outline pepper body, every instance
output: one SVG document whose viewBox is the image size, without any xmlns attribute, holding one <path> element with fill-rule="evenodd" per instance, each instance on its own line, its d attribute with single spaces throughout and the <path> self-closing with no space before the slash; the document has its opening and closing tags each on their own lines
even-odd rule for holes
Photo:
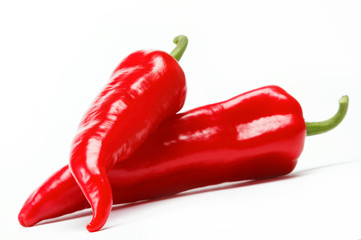
<svg viewBox="0 0 361 240">
<path fill-rule="evenodd" d="M 110 81 L 94 102 L 84 117 L 79 127 L 78 132 L 73 141 L 69 165 L 71 172 L 91 206 L 93 211 L 93 219 L 87 227 L 89 231 L 97 231 L 105 224 L 111 209 L 113 197 L 107 174 L 111 167 L 129 157 L 155 128 L 167 117 L 174 114 L 181 109 L 184 103 L 186 92 L 185 76 L 177 61 L 170 55 L 161 51 L 137 51 L 122 61 L 112 74 Z"/>
<path fill-rule="evenodd" d="M 274 86 L 268 86 L 245 93 L 226 101 L 194 109 L 184 113 L 174 115 L 163 122 L 131 156 L 125 160 L 117 163 L 111 170 L 108 175 L 112 187 L 114 204 L 126 203 L 136 201 L 150 199 L 177 193 L 191 189 L 219 183 L 252 179 L 263 179 L 288 174 L 295 168 L 298 158 L 302 151 L 306 134 L 306 129 L 301 107 L 298 102 L 281 88 Z M 56 173 L 44 184 L 29 197 L 19 215 L 19 221 L 25 226 L 31 226 L 42 220 L 73 212 L 89 207 L 66 166 Z M 67 189 L 67 191 L 55 194 L 59 189 Z"/>
</svg>

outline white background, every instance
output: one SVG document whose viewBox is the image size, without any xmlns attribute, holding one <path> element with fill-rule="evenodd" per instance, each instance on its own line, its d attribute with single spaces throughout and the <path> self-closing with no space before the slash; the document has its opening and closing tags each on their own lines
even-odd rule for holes
<svg viewBox="0 0 361 240">
<path fill-rule="evenodd" d="M 142 1 L 33 1 L 0 1 L 0 158 L 1 164 L 0 185 L 0 239 L 243 239 L 361 239 L 361 169 L 360 142 L 361 126 L 361 0 L 314 0 L 292 1 L 287 0 L 229 1 L 164 0 Z M 17 221 L 17 214 L 28 195 L 57 169 L 67 164 L 71 142 L 81 117 L 100 90 L 117 64 L 130 53 L 139 49 L 158 49 L 170 52 L 174 46 L 171 39 L 179 34 L 188 35 L 189 45 L 180 63 L 186 73 L 188 88 L 187 101 L 182 111 L 206 104 L 228 99 L 245 91 L 266 85 L 280 85 L 298 100 L 303 108 L 306 121 L 319 121 L 329 118 L 336 112 L 338 99 L 346 93 L 350 98 L 349 113 L 339 127 L 326 134 L 307 138 L 304 151 L 294 172 L 287 177 L 249 184 L 235 183 L 214 191 L 204 191 L 146 203 L 117 208 L 112 212 L 104 230 L 96 233 L 88 233 L 84 227 L 91 219 L 90 210 L 59 221 L 24 229 Z"/>
</svg>

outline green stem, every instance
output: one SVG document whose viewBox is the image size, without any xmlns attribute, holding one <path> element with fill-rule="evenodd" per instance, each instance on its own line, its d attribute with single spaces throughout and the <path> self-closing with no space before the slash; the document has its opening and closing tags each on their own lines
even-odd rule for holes
<svg viewBox="0 0 361 240">
<path fill-rule="evenodd" d="M 183 54 L 186 49 L 188 43 L 188 39 L 187 37 L 183 35 L 178 35 L 180 36 L 175 37 L 173 41 L 177 46 L 174 49 L 170 54 L 172 56 L 178 61 L 180 60 Z"/>
<path fill-rule="evenodd" d="M 319 122 L 306 122 L 307 136 L 310 136 L 320 134 L 328 131 L 334 128 L 340 123 L 341 123 L 345 116 L 347 112 L 349 100 L 348 96 L 343 96 L 339 101 L 339 108 L 336 114 L 331 118 L 325 121 Z"/>
</svg>

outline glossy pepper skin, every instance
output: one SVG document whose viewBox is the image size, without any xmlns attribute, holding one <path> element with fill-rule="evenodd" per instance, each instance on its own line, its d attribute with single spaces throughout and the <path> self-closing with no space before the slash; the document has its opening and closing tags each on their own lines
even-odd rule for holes
<svg viewBox="0 0 361 240">
<path fill-rule="evenodd" d="M 306 134 L 306 128 L 300 105 L 296 100 L 280 87 L 272 86 L 267 86 L 240 95 L 226 101 L 197 108 L 190 111 L 172 116 L 162 123 L 156 131 L 151 134 L 132 156 L 125 160 L 117 163 L 108 174 L 112 188 L 114 204 L 124 203 L 155 198 L 180 192 L 194 188 L 225 182 L 237 181 L 251 179 L 263 179 L 288 174 L 295 168 L 298 158 L 302 151 Z M 24 205 L 19 215 L 19 222 L 25 226 L 31 226 L 42 220 L 59 216 L 89 207 L 77 185 L 71 175 L 68 168 L 64 167 L 47 180 L 42 186 L 31 195 Z"/>
<path fill-rule="evenodd" d="M 92 232 L 98 230 L 105 224 L 111 209 L 113 196 L 107 173 L 115 163 L 125 160 L 141 145 L 146 138 L 163 120 L 179 111 L 184 104 L 186 92 L 185 75 L 175 58 L 167 53 L 160 51 L 137 51 L 126 57 L 112 73 L 110 81 L 95 100 L 79 125 L 78 132 L 73 140 L 69 165 L 71 172 L 83 193 L 92 207 L 93 213 L 92 221 L 87 225 L 87 229 Z"/>
</svg>

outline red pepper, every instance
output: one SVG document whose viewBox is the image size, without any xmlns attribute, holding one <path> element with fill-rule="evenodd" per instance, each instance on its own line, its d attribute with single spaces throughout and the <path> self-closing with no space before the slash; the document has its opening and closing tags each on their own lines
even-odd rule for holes
<svg viewBox="0 0 361 240">
<path fill-rule="evenodd" d="M 337 126 L 345 116 L 348 104 L 348 97 L 344 96 L 339 100 L 340 106 L 335 116 L 324 122 L 305 123 L 299 103 L 281 88 L 274 86 L 270 86 L 254 90 L 238 96 L 226 101 L 194 109 L 184 113 L 175 115 L 163 122 L 155 132 L 151 134 L 132 156 L 124 161 L 117 163 L 108 175 L 112 187 L 114 204 L 126 203 L 136 201 L 150 199 L 181 192 L 189 189 L 227 182 L 274 177 L 290 173 L 296 167 L 297 159 L 302 151 L 306 134 L 313 135 L 325 132 Z M 42 220 L 59 216 L 89 207 L 82 194 L 66 166 L 52 176 L 28 198 L 19 214 L 19 221 L 24 226 L 31 226 Z"/>
<path fill-rule="evenodd" d="M 171 55 L 161 51 L 137 51 L 125 58 L 114 71 L 109 82 L 94 102 L 84 117 L 79 127 L 78 132 L 73 141 L 69 165 L 71 172 L 91 206 L 93 211 L 93 219 L 86 227 L 90 232 L 99 230 L 105 223 L 110 213 L 113 197 L 107 174 L 110 169 L 116 163 L 122 161 L 130 156 L 154 129 L 160 124 L 162 120 L 178 112 L 184 104 L 186 92 L 185 75 L 175 59 L 179 60 L 187 45 L 187 37 L 179 36 L 174 39 L 178 45 Z"/>
</svg>

